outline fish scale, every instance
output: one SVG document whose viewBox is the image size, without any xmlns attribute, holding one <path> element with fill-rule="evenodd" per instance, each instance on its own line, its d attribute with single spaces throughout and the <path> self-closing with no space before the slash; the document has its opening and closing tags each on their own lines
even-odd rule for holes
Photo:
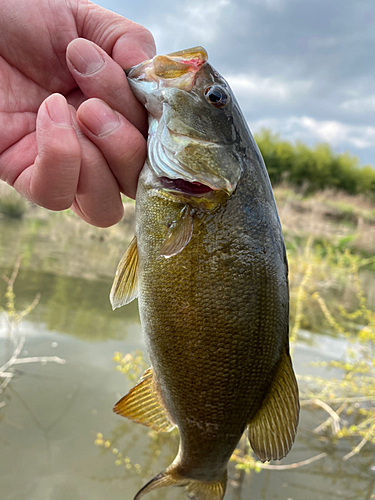
<svg viewBox="0 0 375 500">
<path fill-rule="evenodd" d="M 298 391 L 289 353 L 288 326 L 289 302 L 286 254 L 280 224 L 272 191 L 264 164 L 236 101 L 227 83 L 208 63 L 206 51 L 200 47 L 148 60 L 128 72 L 129 82 L 136 96 L 148 108 L 150 124 L 149 155 L 139 179 L 136 200 L 136 236 L 120 264 L 111 293 L 112 307 L 118 307 L 138 296 L 141 321 L 151 366 L 138 385 L 116 404 L 113 411 L 163 432 L 177 426 L 180 436 L 179 453 L 172 464 L 148 483 L 136 496 L 136 500 L 154 489 L 171 485 L 185 486 L 189 497 L 198 500 L 221 500 L 225 494 L 228 461 L 246 427 L 253 450 L 261 460 L 279 459 L 286 455 L 294 441 L 299 414 Z M 210 101 L 211 88 L 215 98 Z"/>
</svg>

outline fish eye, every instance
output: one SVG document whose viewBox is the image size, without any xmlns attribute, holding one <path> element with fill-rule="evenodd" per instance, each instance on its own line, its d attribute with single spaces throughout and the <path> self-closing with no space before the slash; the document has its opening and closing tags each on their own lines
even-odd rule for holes
<svg viewBox="0 0 375 500">
<path fill-rule="evenodd" d="M 208 87 L 204 92 L 204 94 L 209 103 L 213 105 L 214 107 L 218 108 L 222 108 L 226 106 L 228 104 L 229 100 L 229 96 L 223 87 L 221 87 L 217 85 L 215 85 Z"/>
</svg>

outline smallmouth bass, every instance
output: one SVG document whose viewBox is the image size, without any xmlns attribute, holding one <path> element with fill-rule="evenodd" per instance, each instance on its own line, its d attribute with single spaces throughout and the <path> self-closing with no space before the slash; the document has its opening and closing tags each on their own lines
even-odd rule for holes
<svg viewBox="0 0 375 500">
<path fill-rule="evenodd" d="M 260 460 L 280 459 L 288 453 L 295 438 L 299 413 L 298 389 L 289 353 L 288 325 L 289 317 L 288 269 L 282 232 L 270 183 L 262 158 L 234 96 L 226 81 L 207 63 L 207 53 L 201 46 L 145 61 L 129 70 L 128 77 L 132 90 L 149 112 L 148 156 L 139 178 L 136 200 L 136 234 L 118 267 L 111 293 L 112 307 L 116 308 L 138 297 L 141 321 L 151 365 L 136 386 L 114 406 L 114 412 L 159 431 L 169 431 L 177 425 L 180 436 L 179 452 L 173 463 L 140 490 L 133 500 L 138 500 L 151 490 L 170 485 L 185 486 L 189 497 L 198 500 L 221 500 L 225 495 L 228 462 L 246 427 L 252 449 Z"/>
</svg>

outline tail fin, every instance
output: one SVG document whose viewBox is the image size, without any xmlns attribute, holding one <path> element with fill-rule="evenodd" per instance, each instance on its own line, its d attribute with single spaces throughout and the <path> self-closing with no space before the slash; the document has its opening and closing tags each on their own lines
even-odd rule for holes
<svg viewBox="0 0 375 500">
<path fill-rule="evenodd" d="M 157 475 L 140 490 L 134 498 L 134 500 L 139 500 L 146 494 L 153 490 L 168 486 L 185 486 L 188 498 L 192 500 L 222 500 L 226 491 L 227 476 L 226 471 L 220 481 L 203 481 L 187 478 L 179 475 L 176 471 L 176 467 L 173 464 L 163 472 Z"/>
</svg>

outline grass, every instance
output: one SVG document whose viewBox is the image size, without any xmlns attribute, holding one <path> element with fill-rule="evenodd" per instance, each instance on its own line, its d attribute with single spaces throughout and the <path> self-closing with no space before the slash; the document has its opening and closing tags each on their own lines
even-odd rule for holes
<svg viewBox="0 0 375 500">
<path fill-rule="evenodd" d="M 341 191 L 328 189 L 309 195 L 294 191 L 290 186 L 284 183 L 274 188 L 274 192 L 286 242 L 287 248 L 303 247 L 309 239 L 316 244 L 326 244 L 340 250 L 349 249 L 353 253 L 365 258 L 371 257 L 374 253 L 375 243 L 375 204 L 363 195 L 350 195 Z"/>
</svg>

